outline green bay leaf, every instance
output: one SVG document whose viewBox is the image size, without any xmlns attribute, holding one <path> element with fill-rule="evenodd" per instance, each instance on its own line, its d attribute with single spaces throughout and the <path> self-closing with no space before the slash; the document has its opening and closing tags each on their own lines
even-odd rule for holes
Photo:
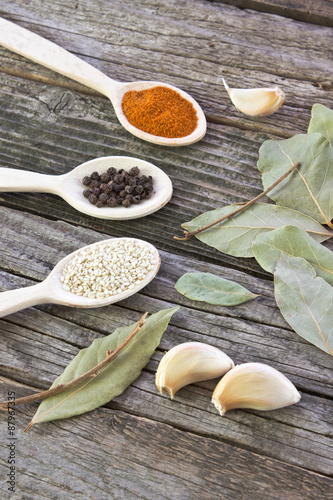
<svg viewBox="0 0 333 500">
<path fill-rule="evenodd" d="M 262 174 L 262 181 L 265 189 L 270 186 L 299 160 L 300 166 L 267 195 L 279 205 L 294 209 L 306 214 L 323 224 L 329 224 L 333 216 L 333 198 L 332 194 L 333 176 L 333 150 L 328 139 L 319 133 L 311 134 L 298 134 L 289 139 L 276 141 L 272 140 L 265 141 L 259 151 L 258 167 Z"/>
<path fill-rule="evenodd" d="M 333 355 L 333 287 L 320 277 L 316 277 L 315 269 L 304 259 L 300 257 L 290 257 L 284 254 L 282 254 L 278 262 L 274 274 L 274 282 L 275 298 L 282 314 L 285 319 L 300 336 L 326 352 Z"/>
<path fill-rule="evenodd" d="M 276 265 L 282 254 L 291 257 L 301 257 L 308 261 L 315 270 L 315 272 L 333 286 L 333 252 L 319 243 L 309 236 L 309 234 L 300 228 L 293 226 L 286 226 L 264 234 L 259 235 L 254 241 L 252 247 L 254 256 L 261 267 L 267 271 L 273 273 Z"/>
<path fill-rule="evenodd" d="M 93 378 L 85 381 L 80 384 L 61 393 L 43 400 L 32 420 L 31 424 L 66 418 L 92 410 L 106 403 L 121 393 L 138 377 L 159 344 L 162 336 L 172 316 L 180 307 L 176 307 L 160 311 L 150 316 L 140 330 L 126 347 L 122 350 L 120 354 Z M 107 351 L 116 349 L 134 329 L 135 324 L 118 328 L 108 336 L 94 340 L 89 347 L 81 350 L 64 371 L 54 382 L 51 387 L 55 387 L 60 384 L 69 382 L 87 372 L 105 359 Z"/>
<path fill-rule="evenodd" d="M 308 129 L 308 133 L 314 133 L 318 132 L 325 136 L 330 142 L 331 146 L 333 146 L 333 111 L 325 106 L 320 104 L 315 104 L 312 108 L 311 118 Z"/>
<path fill-rule="evenodd" d="M 295 225 L 300 227 L 307 231 L 317 241 L 324 241 L 332 236 L 333 232 L 325 229 L 320 224 L 310 217 L 292 209 L 275 205 L 263 203 L 255 203 L 235 217 L 218 224 L 196 235 L 196 238 L 210 246 L 224 253 L 238 257 L 253 257 L 251 246 L 252 242 L 258 234 L 276 229 L 285 225 Z M 230 205 L 225 207 L 204 213 L 189 222 L 182 224 L 183 227 L 190 232 L 209 224 L 230 213 L 239 207 L 236 205 Z"/>
<path fill-rule="evenodd" d="M 242 286 L 235 282 L 214 275 L 210 273 L 198 272 L 194 272 L 192 273 L 187 273 L 178 280 L 175 286 L 176 290 L 181 294 L 192 300 L 201 301 L 216 305 L 232 306 L 237 305 L 258 297 L 258 295 L 252 293 Z"/>
</svg>

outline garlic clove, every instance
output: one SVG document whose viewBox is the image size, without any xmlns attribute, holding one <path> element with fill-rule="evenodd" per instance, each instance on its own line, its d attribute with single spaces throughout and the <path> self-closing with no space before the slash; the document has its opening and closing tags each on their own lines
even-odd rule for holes
<svg viewBox="0 0 333 500">
<path fill-rule="evenodd" d="M 259 363 L 244 363 L 235 367 L 224 376 L 215 388 L 212 398 L 213 403 L 222 416 L 231 409 L 242 408 L 250 408 L 260 410 L 271 410 L 280 408 L 291 405 L 299 401 L 301 397 L 297 390 L 290 380 L 277 370 L 265 364 Z"/>
<path fill-rule="evenodd" d="M 223 352 L 217 348 L 200 342 L 188 342 L 176 346 L 169 350 L 163 357 L 159 364 L 155 379 L 156 386 L 161 393 L 167 392 L 172 399 L 177 391 L 183 387 L 192 383 L 220 377 L 229 370 L 234 367 L 233 361 Z"/>
<path fill-rule="evenodd" d="M 232 102 L 238 110 L 250 116 L 266 116 L 271 114 L 278 110 L 283 103 L 285 98 L 284 92 L 277 86 L 273 88 L 238 89 L 230 88 L 223 78 L 223 82 L 226 89 Z"/>
</svg>

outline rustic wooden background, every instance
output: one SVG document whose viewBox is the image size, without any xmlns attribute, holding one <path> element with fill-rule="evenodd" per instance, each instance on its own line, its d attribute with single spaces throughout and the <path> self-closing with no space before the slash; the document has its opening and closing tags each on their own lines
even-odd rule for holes
<svg viewBox="0 0 333 500">
<path fill-rule="evenodd" d="M 110 236 L 136 236 L 152 243 L 161 251 L 162 268 L 152 283 L 135 296 L 106 308 L 79 310 L 46 304 L 1 318 L 1 394 L 5 400 L 8 390 L 14 390 L 17 397 L 48 387 L 81 348 L 88 346 L 94 338 L 111 333 L 116 327 L 137 321 L 144 311 L 152 313 L 175 304 L 181 305 L 149 364 L 135 383 L 106 406 L 76 418 L 34 426 L 26 435 L 22 433 L 39 405 L 17 407 L 17 492 L 10 496 L 6 482 L 8 447 L 7 415 L 2 413 L 1 486 L 2 498 L 47 499 L 238 499 L 332 499 L 333 474 L 332 417 L 332 358 L 296 335 L 283 319 L 274 301 L 272 278 L 251 259 L 240 259 L 218 253 L 193 238 L 186 243 L 174 241 L 173 235 L 181 235 L 180 224 L 207 210 L 253 198 L 263 190 L 256 164 L 260 145 L 268 138 L 285 138 L 307 130 L 312 105 L 317 102 L 332 107 L 332 81 L 333 1 L 234 0 L 218 1 L 196 0 L 77 0 L 71 3 L 64 0 L 0 0 L 0 15 L 51 40 L 118 80 L 159 80 L 181 87 L 199 101 L 208 119 L 208 134 L 195 145 L 174 149 L 147 144 L 130 135 L 119 125 L 108 99 L 0 47 L 0 166 L 59 175 L 90 159 L 108 155 L 127 155 L 145 159 L 162 168 L 173 180 L 174 196 L 168 205 L 155 214 L 134 221 L 116 222 L 99 220 L 80 214 L 58 197 L 46 194 L 0 193 L 0 290 L 22 287 L 43 280 L 62 257 L 82 246 Z M 191 340 L 203 341 L 223 349 L 237 363 L 256 361 L 270 364 L 288 376 L 303 395 L 298 405 L 271 412 L 237 410 L 220 418 L 210 400 L 216 381 L 187 386 L 172 401 L 156 392 L 153 375 L 164 352 L 176 344 Z M 208 271 L 240 283 L 262 297 L 234 308 L 207 305 L 187 300 L 173 289 L 177 279 L 188 271 Z M 285 104 L 273 116 L 257 119 L 244 117 L 232 106 L 222 85 L 222 76 L 233 87 L 281 86 L 286 94 Z"/>
</svg>

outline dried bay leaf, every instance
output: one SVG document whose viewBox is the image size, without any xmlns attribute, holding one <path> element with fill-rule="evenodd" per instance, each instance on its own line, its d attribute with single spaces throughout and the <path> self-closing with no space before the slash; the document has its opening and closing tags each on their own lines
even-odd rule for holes
<svg viewBox="0 0 333 500">
<path fill-rule="evenodd" d="M 331 146 L 333 146 L 333 111 L 325 106 L 320 104 L 315 104 L 312 108 L 311 118 L 308 129 L 308 133 L 314 133 L 318 132 L 325 136 L 330 142 Z"/>
<path fill-rule="evenodd" d="M 328 231 L 312 218 L 297 211 L 289 208 L 263 203 L 256 203 L 233 218 L 218 224 L 196 235 L 196 238 L 210 246 L 224 253 L 238 257 L 253 257 L 251 246 L 252 242 L 258 234 L 276 229 L 285 225 L 293 225 L 301 227 L 306 231 L 316 240 L 320 242 L 329 238 L 333 235 L 333 231 Z M 189 222 L 182 224 L 183 227 L 190 232 L 213 222 L 235 210 L 238 205 L 230 205 L 225 207 L 204 213 Z"/>
<path fill-rule="evenodd" d="M 194 300 L 207 302 L 211 304 L 229 306 L 237 305 L 258 297 L 258 295 L 252 293 L 242 286 L 234 282 L 214 275 L 210 273 L 196 272 L 184 274 L 177 282 L 175 286 L 176 290 L 188 298 Z"/>
<path fill-rule="evenodd" d="M 254 256 L 261 267 L 267 271 L 273 273 L 276 265 L 281 256 L 284 255 L 291 257 L 301 257 L 308 261 L 315 270 L 315 272 L 333 286 L 333 252 L 319 243 L 309 236 L 307 232 L 295 226 L 286 226 L 270 232 L 260 234 L 254 241 L 252 247 Z"/>
<path fill-rule="evenodd" d="M 265 190 L 279 178 L 294 164 L 299 161 L 301 165 L 267 195 L 279 205 L 294 209 L 306 214 L 323 224 L 330 224 L 333 217 L 333 199 L 332 195 L 333 175 L 333 150 L 328 139 L 320 133 L 298 134 L 289 139 L 276 141 L 272 140 L 265 141 L 259 151 L 258 167 L 262 174 L 262 180 Z"/>
<path fill-rule="evenodd" d="M 333 355 L 333 287 L 320 277 L 316 277 L 315 269 L 304 259 L 300 257 L 290 257 L 285 254 L 282 254 L 276 266 L 274 274 L 274 284 L 276 301 L 284 318 L 299 335 L 326 352 Z"/>
<path fill-rule="evenodd" d="M 140 330 L 125 348 L 102 370 L 95 377 L 85 381 L 80 384 L 61 393 L 43 400 L 32 420 L 31 424 L 66 418 L 92 410 L 106 403 L 121 393 L 138 377 L 159 344 L 162 336 L 172 316 L 180 307 L 175 307 L 160 311 L 150 316 Z M 134 324 L 118 328 L 108 336 L 94 340 L 88 348 L 82 349 L 66 368 L 62 374 L 55 380 L 51 387 L 55 387 L 61 384 L 67 383 L 92 369 L 100 362 L 105 359 L 107 351 L 116 349 L 132 331 L 135 325 Z"/>
</svg>

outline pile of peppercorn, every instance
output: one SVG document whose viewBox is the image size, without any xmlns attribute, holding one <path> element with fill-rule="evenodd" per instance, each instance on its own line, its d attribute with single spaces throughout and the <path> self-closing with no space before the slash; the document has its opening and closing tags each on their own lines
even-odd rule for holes
<svg viewBox="0 0 333 500">
<path fill-rule="evenodd" d="M 90 202 L 99 208 L 104 207 L 114 207 L 119 206 L 128 207 L 132 204 L 137 204 L 146 199 L 150 199 L 153 189 L 153 178 L 150 176 L 140 175 L 140 171 L 138 167 L 131 168 L 128 172 L 123 169 L 117 171 L 115 167 L 110 167 L 107 171 L 102 173 L 94 172 L 89 176 L 85 176 L 82 181 L 83 185 L 87 186 L 88 189 L 84 190 L 83 194 Z"/>
</svg>

